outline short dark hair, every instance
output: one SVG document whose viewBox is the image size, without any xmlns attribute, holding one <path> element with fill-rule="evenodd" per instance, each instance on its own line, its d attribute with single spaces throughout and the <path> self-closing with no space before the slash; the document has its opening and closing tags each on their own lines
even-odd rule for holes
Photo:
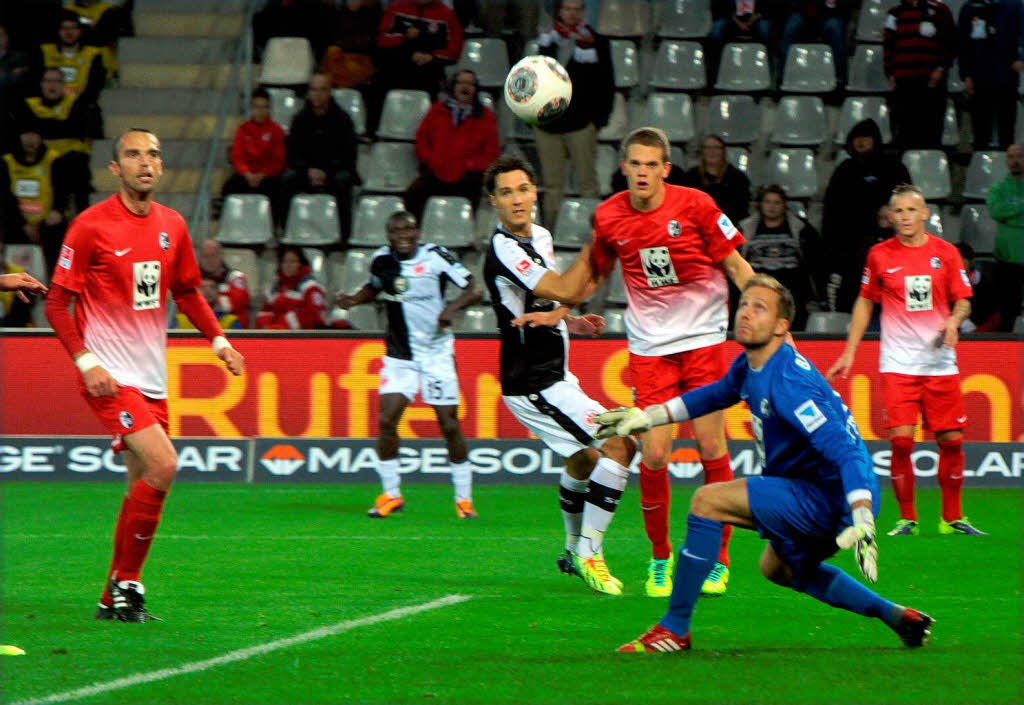
<svg viewBox="0 0 1024 705">
<path fill-rule="evenodd" d="M 781 197 L 784 203 L 788 203 L 788 196 L 784 188 L 780 185 L 776 183 L 772 183 L 761 186 L 757 191 L 755 201 L 760 204 L 766 195 L 773 193 Z"/>
<path fill-rule="evenodd" d="M 121 133 L 113 143 L 112 152 L 112 161 L 119 163 L 118 159 L 119 151 L 125 136 L 130 133 L 137 132 L 147 133 L 156 137 L 155 133 L 146 128 L 140 127 L 131 127 Z"/>
<path fill-rule="evenodd" d="M 269 92 L 265 88 L 261 86 L 253 90 L 250 99 L 250 103 L 253 99 L 260 98 L 270 101 L 270 96 Z"/>
<path fill-rule="evenodd" d="M 501 174 L 519 170 L 525 172 L 531 183 L 536 184 L 536 177 L 535 172 L 531 165 L 523 158 L 517 155 L 511 154 L 503 154 L 490 165 L 486 171 L 484 177 L 484 183 L 486 191 L 490 194 L 494 194 L 496 185 L 496 177 Z"/>
<path fill-rule="evenodd" d="M 922 191 L 918 186 L 908 183 L 902 183 L 895 186 L 891 192 L 890 203 L 894 199 L 898 197 L 917 194 L 924 202 L 926 200 Z"/>
<path fill-rule="evenodd" d="M 290 252 L 296 254 L 302 266 L 310 266 L 309 260 L 301 247 L 294 245 L 287 245 L 280 248 L 277 253 L 278 265 L 282 263 L 285 255 Z"/>
<path fill-rule="evenodd" d="M 790 290 L 782 284 L 773 276 L 763 273 L 756 273 L 749 278 L 743 287 L 744 294 L 749 289 L 753 287 L 758 286 L 770 289 L 774 291 L 778 294 L 778 317 L 783 318 L 792 323 L 796 309 L 794 297 Z"/>
<path fill-rule="evenodd" d="M 411 221 L 413 227 L 418 229 L 418 221 L 414 214 L 407 210 L 402 210 L 394 211 L 388 218 L 385 225 L 386 232 L 390 234 L 400 220 Z"/>
<path fill-rule="evenodd" d="M 620 148 L 620 160 L 625 161 L 627 156 L 629 147 L 635 144 L 651 147 L 660 147 L 663 151 L 663 161 L 666 162 L 670 161 L 671 151 L 671 145 L 666 133 L 657 127 L 648 126 L 635 129 L 626 136 L 621 143 Z"/>
</svg>

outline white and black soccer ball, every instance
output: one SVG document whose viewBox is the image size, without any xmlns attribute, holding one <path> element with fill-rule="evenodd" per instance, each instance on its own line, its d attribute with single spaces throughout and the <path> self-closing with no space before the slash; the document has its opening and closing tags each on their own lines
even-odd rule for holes
<svg viewBox="0 0 1024 705">
<path fill-rule="evenodd" d="M 506 103 L 516 117 L 531 125 L 543 125 L 549 123 L 564 114 L 570 103 L 572 96 L 572 84 L 564 67 L 553 58 L 539 55 L 531 55 L 523 58 L 511 68 L 506 78 L 504 86 L 504 95 Z"/>
</svg>

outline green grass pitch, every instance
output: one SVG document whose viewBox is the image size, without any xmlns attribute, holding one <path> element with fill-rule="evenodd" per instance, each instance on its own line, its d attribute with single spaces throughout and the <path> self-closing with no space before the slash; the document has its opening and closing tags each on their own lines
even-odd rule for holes
<svg viewBox="0 0 1024 705">
<path fill-rule="evenodd" d="M 62 702 L 163 704 L 464 703 L 546 703 L 555 704 L 710 703 L 1023 703 L 1021 620 L 1022 490 L 967 490 L 968 514 L 990 537 L 938 536 L 938 491 L 919 491 L 922 536 L 881 539 L 879 592 L 898 602 L 921 608 L 937 618 L 931 645 L 911 652 L 880 622 L 845 613 L 768 583 L 756 571 L 762 543 L 752 532 L 736 530 L 732 545 L 732 578 L 728 596 L 698 604 L 692 653 L 674 656 L 614 655 L 614 648 L 643 631 L 663 613 L 665 602 L 642 596 L 647 550 L 634 487 L 630 487 L 605 545 L 609 565 L 626 586 L 622 599 L 595 595 L 554 567 L 563 539 L 554 480 L 551 487 L 478 486 L 475 495 L 480 521 L 458 522 L 447 485 L 409 485 L 406 512 L 379 522 L 364 516 L 378 488 L 365 485 L 278 487 L 179 484 L 173 491 L 144 575 L 149 609 L 164 621 L 137 625 L 93 621 L 121 487 L 112 485 L 14 483 L 0 486 L 3 609 L 0 642 L 26 648 L 26 657 L 0 657 L 0 689 L 6 702 L 57 702 L 49 696 L 70 693 Z M 681 539 L 690 489 L 676 489 L 672 536 Z M 386 614 L 398 608 L 421 606 L 452 594 L 470 598 L 411 614 Z M 140 674 L 125 687 L 89 692 L 81 689 Z M 878 528 L 887 530 L 897 515 L 889 493 Z M 851 554 L 832 559 L 849 572 L 857 571 Z M 277 642 L 276 650 L 239 651 Z M 208 660 L 234 653 L 226 662 Z"/>
</svg>

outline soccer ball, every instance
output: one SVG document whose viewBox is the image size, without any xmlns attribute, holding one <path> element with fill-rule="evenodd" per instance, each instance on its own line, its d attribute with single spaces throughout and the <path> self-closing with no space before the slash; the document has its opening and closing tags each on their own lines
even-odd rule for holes
<svg viewBox="0 0 1024 705">
<path fill-rule="evenodd" d="M 504 86 L 504 95 L 506 103 L 516 117 L 531 125 L 544 125 L 560 117 L 568 108 L 572 95 L 572 84 L 564 67 L 552 58 L 539 55 L 532 55 L 523 58 L 511 68 L 506 78 Z"/>
</svg>

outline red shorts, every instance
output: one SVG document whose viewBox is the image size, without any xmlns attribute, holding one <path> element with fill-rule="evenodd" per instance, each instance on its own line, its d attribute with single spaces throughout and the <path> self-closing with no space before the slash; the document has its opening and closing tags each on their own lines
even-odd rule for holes
<svg viewBox="0 0 1024 705">
<path fill-rule="evenodd" d="M 664 403 L 681 394 L 719 379 L 726 373 L 725 342 L 709 346 L 662 356 L 641 356 L 630 353 L 629 369 L 633 387 L 635 405 L 642 408 L 650 405 Z"/>
<path fill-rule="evenodd" d="M 934 432 L 961 429 L 966 425 L 967 419 L 958 374 L 938 376 L 912 375 L 897 373 L 881 373 L 884 404 L 883 418 L 887 428 L 902 426 L 917 426 L 919 414 L 924 418 L 923 428 Z"/>
<path fill-rule="evenodd" d="M 83 396 L 98 418 L 113 436 L 111 446 L 114 452 L 121 452 L 126 447 L 123 441 L 123 436 L 134 433 L 159 423 L 169 435 L 168 408 L 166 399 L 155 399 L 145 396 L 136 387 L 118 387 L 117 396 L 93 396 L 83 389 Z"/>
</svg>

